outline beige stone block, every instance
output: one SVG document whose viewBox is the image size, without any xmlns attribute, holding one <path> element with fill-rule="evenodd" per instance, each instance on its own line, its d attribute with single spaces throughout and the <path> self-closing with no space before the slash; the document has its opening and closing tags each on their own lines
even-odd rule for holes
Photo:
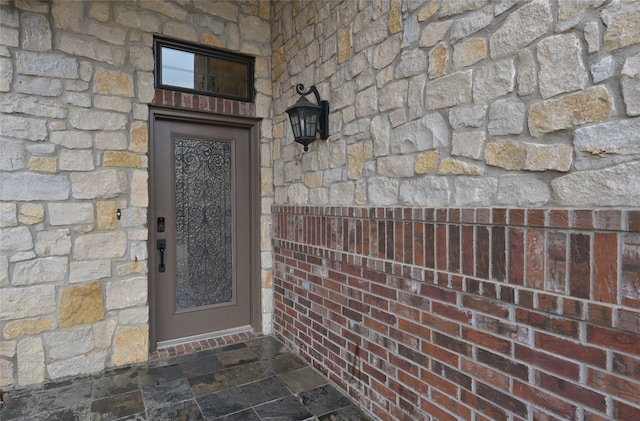
<svg viewBox="0 0 640 421">
<path fill-rule="evenodd" d="M 160 32 L 161 20 L 155 14 L 147 13 L 143 11 L 139 11 L 133 8 L 127 7 L 124 3 L 116 2 L 116 6 L 114 12 L 114 18 L 115 22 L 121 25 L 137 29 L 141 29 L 142 31 L 156 33 Z"/>
<path fill-rule="evenodd" d="M 16 348 L 17 342 L 15 341 L 0 341 L 0 357 L 11 358 L 15 356 L 16 352 Z"/>
<path fill-rule="evenodd" d="M 12 284 L 16 286 L 21 286 L 48 283 L 53 283 L 63 281 L 66 277 L 68 269 L 68 257 L 46 257 L 21 261 L 17 262 L 14 269 L 13 274 Z M 62 239 L 61 244 L 58 248 L 62 251 L 63 248 L 68 247 Z M 38 244 L 38 248 L 44 248 L 44 247 Z M 42 250 L 35 250 L 37 252 Z"/>
<path fill-rule="evenodd" d="M 117 46 L 104 42 L 98 41 L 94 39 L 88 39 L 79 33 L 74 34 L 58 32 L 54 38 L 55 42 L 55 48 L 72 56 L 80 56 L 89 58 L 97 61 L 104 62 L 116 67 L 122 66 L 125 61 L 125 50 L 121 46 Z"/>
<path fill-rule="evenodd" d="M 576 171 L 555 179 L 551 183 L 557 202 L 562 205 L 574 207 L 578 206 L 591 208 L 596 207 L 635 207 L 640 206 L 640 161 L 619 164 L 608 168 L 591 171 Z"/>
<path fill-rule="evenodd" d="M 29 12 L 44 13 L 49 13 L 49 6 L 48 2 L 42 2 L 34 0 L 16 0 L 16 8 L 29 11 Z"/>
<path fill-rule="evenodd" d="M 71 174 L 72 188 L 74 198 L 79 199 L 111 198 L 117 196 L 126 191 L 127 187 L 127 177 L 125 171 L 107 170 L 103 170 L 86 173 Z"/>
<path fill-rule="evenodd" d="M 486 140 L 486 136 L 484 131 L 478 131 L 474 132 L 470 132 L 454 133 L 452 137 L 452 149 L 451 154 L 454 155 L 462 156 L 476 160 L 481 158 L 483 148 Z"/>
<path fill-rule="evenodd" d="M 261 250 L 266 250 L 270 249 L 271 245 L 271 239 L 273 235 L 272 225 L 273 225 L 272 217 L 267 215 L 260 216 L 261 244 Z"/>
<path fill-rule="evenodd" d="M 272 60 L 272 65 L 274 68 L 281 65 L 285 64 L 284 55 L 284 47 L 279 47 L 281 48 L 278 48 L 273 51 Z M 350 44 L 349 47 L 350 49 Z"/>
<path fill-rule="evenodd" d="M 338 63 L 343 63 L 350 59 L 352 52 L 352 26 L 351 24 L 346 27 L 338 29 Z M 282 63 L 284 59 L 283 53 L 278 54 L 283 57 L 278 57 L 278 60 Z"/>
<path fill-rule="evenodd" d="M 3 337 L 5 340 L 9 340 L 21 337 L 36 335 L 45 331 L 53 330 L 56 328 L 54 320 L 49 317 L 39 317 L 41 318 L 15 321 L 12 321 L 6 324 L 3 331 Z"/>
<path fill-rule="evenodd" d="M 355 190 L 355 195 L 354 200 L 355 204 L 361 206 L 367 204 L 367 185 L 365 180 L 361 179 L 356 183 Z"/>
<path fill-rule="evenodd" d="M 174 4 L 165 1 L 151 0 L 144 0 L 139 3 L 143 8 L 155 11 L 162 14 L 180 21 L 185 21 L 187 15 L 187 11 L 180 7 Z"/>
<path fill-rule="evenodd" d="M 437 79 L 427 83 L 425 87 L 425 105 L 428 110 L 432 110 L 436 109 L 445 108 L 471 102 L 472 96 L 472 70 L 454 73 Z"/>
<path fill-rule="evenodd" d="M 148 150 L 148 133 L 147 122 L 137 121 L 132 123 L 131 128 L 131 143 L 130 150 L 134 152 L 142 153 L 146 153 Z"/>
<path fill-rule="evenodd" d="M 451 158 L 443 159 L 438 168 L 438 175 L 483 175 L 483 169 L 477 165 L 468 163 Z"/>
<path fill-rule="evenodd" d="M 44 219 L 45 214 L 43 205 L 38 203 L 26 203 L 21 205 L 19 214 L 18 219 L 20 223 L 27 225 L 33 225 L 42 222 Z"/>
<path fill-rule="evenodd" d="M 112 257 L 116 258 L 124 256 L 127 249 L 127 241 L 124 232 L 120 231 L 109 232 L 94 234 L 88 234 L 80 236 L 75 239 L 74 256 L 74 260 L 90 260 L 103 259 Z"/>
<path fill-rule="evenodd" d="M 271 16 L 271 2 L 268 0 L 261 0 L 259 3 L 259 16 L 264 19 L 269 19 Z"/>
<path fill-rule="evenodd" d="M 62 171 L 92 171 L 95 169 L 93 152 L 88 150 L 61 150 L 59 157 L 59 169 Z"/>
<path fill-rule="evenodd" d="M 451 19 L 446 21 L 440 21 L 432 23 L 428 25 L 423 29 L 419 44 L 420 47 L 431 47 L 435 45 L 443 39 L 451 26 L 453 22 Z"/>
<path fill-rule="evenodd" d="M 243 41 L 250 41 L 265 42 L 265 40 L 270 40 L 271 34 L 271 28 L 269 22 L 256 16 L 240 15 L 239 18 L 239 28 L 241 37 Z"/>
<path fill-rule="evenodd" d="M 628 57 L 621 72 L 621 84 L 623 97 L 626 108 L 627 115 L 632 116 L 636 116 L 640 115 L 640 54 L 633 55 L 635 56 Z"/>
<path fill-rule="evenodd" d="M 124 46 L 127 38 L 128 29 L 120 26 L 114 25 L 103 24 L 96 22 L 90 21 L 86 29 L 86 34 L 115 45 Z"/>
<path fill-rule="evenodd" d="M 265 288 L 272 288 L 273 282 L 273 271 L 271 270 L 262 270 L 262 277 L 261 275 L 262 281 L 262 287 Z"/>
<path fill-rule="evenodd" d="M 93 98 L 94 107 L 100 109 L 120 112 L 125 113 L 131 113 L 132 107 L 131 99 L 122 97 L 114 96 L 107 96 L 95 95 Z"/>
<path fill-rule="evenodd" d="M 144 324 L 148 323 L 149 319 L 149 307 L 142 307 L 140 308 L 126 309 L 118 312 L 118 320 L 120 324 L 131 325 L 140 324 Z"/>
<path fill-rule="evenodd" d="M 563 97 L 533 104 L 530 108 L 528 122 L 530 134 L 535 137 L 541 137 L 548 133 L 564 129 L 569 129 L 583 124 L 607 121 L 613 109 L 613 99 L 604 86 L 595 86 L 576 93 L 567 95 Z"/>
<path fill-rule="evenodd" d="M 56 158 L 46 157 L 42 157 L 34 156 L 29 159 L 29 168 L 33 171 L 46 172 L 51 173 L 55 173 L 57 170 L 57 162 Z"/>
<path fill-rule="evenodd" d="M 402 4 L 400 0 L 392 0 L 390 6 L 388 26 L 390 34 L 393 34 L 401 32 L 403 28 L 402 21 L 402 12 L 401 10 Z"/>
<path fill-rule="evenodd" d="M 9 203 L 5 202 L 0 204 L 0 227 L 14 227 L 18 225 L 17 212 L 17 205 L 14 203 Z"/>
<path fill-rule="evenodd" d="M 194 5 L 197 9 L 201 10 L 206 13 L 211 15 L 221 17 L 221 18 L 235 22 L 238 22 L 238 18 L 239 12 L 238 7 L 236 2 L 226 1 L 220 1 L 212 2 L 208 0 L 195 0 Z"/>
<path fill-rule="evenodd" d="M 112 343 L 114 333 L 118 323 L 116 318 L 110 318 L 103 321 L 98 322 L 93 325 L 94 344 L 96 349 L 103 349 L 110 348 Z"/>
<path fill-rule="evenodd" d="M 145 274 L 145 275 L 149 272 L 148 267 L 147 261 L 133 260 L 133 261 L 120 264 L 116 265 L 116 272 L 118 276 L 125 276 L 139 274 Z"/>
<path fill-rule="evenodd" d="M 146 104 L 152 102 L 155 94 L 154 83 L 154 77 L 152 72 L 137 72 L 137 83 L 138 97 L 139 101 Z"/>
<path fill-rule="evenodd" d="M 165 23 L 163 27 L 163 34 L 169 37 L 185 40 L 193 42 L 197 41 L 198 37 L 196 31 L 192 25 L 176 22 L 170 22 Z"/>
<path fill-rule="evenodd" d="M 133 75 L 123 72 L 115 71 L 103 69 L 96 69 L 95 80 L 94 93 L 112 95 L 131 97 L 135 96 L 134 95 Z"/>
<path fill-rule="evenodd" d="M 19 47 L 19 31 L 17 30 L 6 27 L 3 27 L 0 33 L 0 41 L 1 45 L 8 47 Z"/>
<path fill-rule="evenodd" d="M 93 323 L 104 319 L 104 309 L 102 288 L 99 282 L 93 282 L 89 284 L 71 287 L 62 291 L 58 310 L 60 326 L 64 328 L 74 326 Z"/>
<path fill-rule="evenodd" d="M 0 250 L 4 256 L 5 252 L 27 251 L 33 249 L 33 237 L 29 228 L 25 226 L 18 226 L 14 228 L 8 228 L 0 230 Z"/>
<path fill-rule="evenodd" d="M 103 158 L 103 165 L 106 167 L 119 167 L 140 168 L 143 163 L 142 157 L 139 155 L 127 152 L 105 151 Z"/>
<path fill-rule="evenodd" d="M 51 12 L 53 17 L 55 27 L 60 29 L 73 31 L 74 32 L 80 32 L 82 27 L 84 2 L 71 2 L 63 0 L 55 0 L 53 3 Z"/>
<path fill-rule="evenodd" d="M 526 146 L 522 143 L 509 140 L 498 140 L 498 141 L 487 143 L 485 150 L 485 160 L 488 165 L 496 166 L 511 170 L 520 170 L 524 168 L 526 157 Z"/>
<path fill-rule="evenodd" d="M 459 68 L 469 66 L 483 60 L 487 55 L 487 45 L 485 40 L 481 38 L 473 38 L 454 45 L 453 58 L 454 67 Z"/>
<path fill-rule="evenodd" d="M 113 345 L 113 353 L 111 359 L 112 366 L 118 366 L 146 361 L 148 356 L 148 326 L 144 326 L 135 328 L 119 327 L 116 330 Z"/>
<path fill-rule="evenodd" d="M 434 16 L 438 9 L 438 1 L 436 0 L 432 0 L 432 1 L 421 9 L 418 13 L 418 14 L 417 18 L 419 22 L 423 22 L 429 19 Z"/>
<path fill-rule="evenodd" d="M 49 223 L 52 225 L 86 225 L 94 223 L 94 209 L 92 203 L 81 202 L 83 203 L 49 203 L 47 207 L 49 216 Z"/>
<path fill-rule="evenodd" d="M 359 179 L 362 174 L 362 167 L 365 160 L 365 150 L 364 143 L 356 143 L 358 144 L 351 145 L 347 147 L 347 174 L 349 179 Z"/>
<path fill-rule="evenodd" d="M 314 171 L 312 172 L 308 172 L 304 174 L 304 177 L 305 185 L 310 188 L 317 188 L 322 187 L 323 179 L 323 172 L 321 171 Z"/>
<path fill-rule="evenodd" d="M 256 78 L 263 78 L 270 79 L 269 70 L 270 72 L 271 65 L 268 59 L 264 57 L 256 57 L 255 66 Z"/>
<path fill-rule="evenodd" d="M 225 40 L 218 36 L 209 32 L 206 32 L 200 35 L 200 42 L 205 45 L 222 48 L 226 48 L 226 44 Z"/>
<path fill-rule="evenodd" d="M 39 285 L 37 286 L 15 288 L 5 288 L 0 296 L 0 318 L 7 319 L 16 319 L 46 314 L 55 311 L 56 305 L 56 289 L 55 285 Z"/>
<path fill-rule="evenodd" d="M 445 43 L 440 43 L 431 49 L 428 55 L 428 74 L 431 79 L 437 78 L 445 75 L 447 63 L 449 59 L 449 49 Z"/>
<path fill-rule="evenodd" d="M 14 369 L 14 364 L 10 361 L 2 359 L 0 362 L 0 387 L 5 387 L 12 386 L 14 381 L 13 375 Z"/>
<path fill-rule="evenodd" d="M 0 92 L 9 92 L 11 89 L 11 85 L 13 78 L 13 64 L 11 60 L 7 58 L 0 58 Z"/>
<path fill-rule="evenodd" d="M 147 171 L 139 170 L 133 172 L 131 183 L 131 199 L 130 203 L 132 206 L 147 207 L 149 202 L 148 187 L 148 175 Z"/>
<path fill-rule="evenodd" d="M 377 163 L 377 170 L 380 175 L 390 177 L 411 177 L 414 175 L 415 163 L 415 157 L 410 155 L 401 155 L 397 156 L 387 156 L 378 158 Z"/>
<path fill-rule="evenodd" d="M 259 93 L 269 96 L 273 95 L 272 94 L 272 85 L 270 81 L 266 79 L 257 79 L 255 82 L 256 91 Z"/>
<path fill-rule="evenodd" d="M 35 141 L 42 141 L 48 136 L 47 123 L 44 119 L 27 118 L 4 114 L 2 118 L 2 135 L 6 137 L 12 137 L 18 139 L 25 139 Z"/>
<path fill-rule="evenodd" d="M 266 167 L 261 169 L 261 194 L 266 195 L 273 194 L 273 169 Z"/>
<path fill-rule="evenodd" d="M 45 358 L 42 338 L 38 337 L 30 337 L 21 341 L 17 344 L 18 382 L 18 386 L 25 386 L 44 382 L 45 378 Z"/>
<path fill-rule="evenodd" d="M 573 148 L 566 145 L 551 145 L 527 144 L 527 151 L 524 169 L 530 171 L 545 171 L 549 170 L 563 172 L 569 171 L 573 162 Z"/>
<path fill-rule="evenodd" d="M 437 167 L 438 154 L 438 150 L 434 150 L 417 154 L 415 162 L 415 174 L 424 174 L 435 171 Z"/>
<path fill-rule="evenodd" d="M 37 241 L 35 247 L 35 251 L 38 256 L 54 256 L 59 255 L 64 256 L 69 254 L 71 249 L 71 232 L 67 229 L 56 230 L 50 229 L 48 230 L 37 232 Z"/>
<path fill-rule="evenodd" d="M 515 61 L 511 59 L 491 63 L 474 69 L 473 96 L 474 103 L 479 104 L 500 96 L 506 95 L 514 91 L 515 87 L 516 75 Z"/>
<path fill-rule="evenodd" d="M 336 206 L 348 206 L 352 205 L 355 199 L 355 187 L 354 182 L 350 181 L 340 182 L 334 183 L 330 186 L 329 193 L 329 204 Z"/>
<path fill-rule="evenodd" d="M 109 20 L 110 15 L 109 6 L 106 2 L 92 2 L 87 6 L 89 7 L 88 14 L 89 17 L 99 21 L 105 23 Z"/>
<path fill-rule="evenodd" d="M 99 132 L 95 134 L 95 145 L 96 149 L 105 150 L 122 150 L 127 149 L 128 140 L 126 135 L 124 133 L 116 132 Z"/>
<path fill-rule="evenodd" d="M 604 46 L 607 51 L 611 51 L 623 48 L 632 45 L 640 43 L 640 8 L 637 1 L 621 1 L 611 2 L 601 13 L 601 17 L 606 26 L 606 30 L 604 36 Z"/>
<path fill-rule="evenodd" d="M 98 228 L 100 229 L 109 230 L 117 228 L 116 209 L 116 202 L 112 201 L 102 201 L 97 203 Z"/>
</svg>

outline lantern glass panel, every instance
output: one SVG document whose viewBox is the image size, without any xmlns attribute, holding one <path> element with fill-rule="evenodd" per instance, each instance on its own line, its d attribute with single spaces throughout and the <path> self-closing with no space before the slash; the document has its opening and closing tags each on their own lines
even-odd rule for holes
<svg viewBox="0 0 640 421">
<path fill-rule="evenodd" d="M 317 126 L 318 116 L 315 110 L 307 110 L 306 115 L 305 125 L 306 125 L 305 131 L 306 136 L 311 137 L 315 137 L 316 132 L 317 130 Z"/>
<path fill-rule="evenodd" d="M 294 135 L 297 138 L 301 136 L 301 130 L 300 119 L 297 112 L 293 112 L 289 114 L 291 124 Z"/>
</svg>

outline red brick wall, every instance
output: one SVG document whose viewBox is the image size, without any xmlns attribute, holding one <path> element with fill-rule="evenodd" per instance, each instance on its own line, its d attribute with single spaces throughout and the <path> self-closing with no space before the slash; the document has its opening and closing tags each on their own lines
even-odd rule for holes
<svg viewBox="0 0 640 421">
<path fill-rule="evenodd" d="M 275 300 L 274 322 L 276 334 L 375 415 L 384 420 L 454 419 L 503 420 L 547 419 L 640 420 L 640 210 L 447 209 L 370 208 L 274 206 L 275 271 L 273 280 Z"/>
<path fill-rule="evenodd" d="M 153 104 L 160 106 L 164 106 L 183 109 L 241 116 L 246 117 L 255 117 L 256 113 L 255 104 L 251 102 L 246 102 L 209 96 L 169 90 L 156 89 Z"/>
</svg>

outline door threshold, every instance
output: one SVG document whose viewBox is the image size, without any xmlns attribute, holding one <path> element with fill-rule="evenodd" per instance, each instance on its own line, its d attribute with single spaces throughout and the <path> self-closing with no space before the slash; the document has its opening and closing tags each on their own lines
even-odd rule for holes
<svg viewBox="0 0 640 421">
<path fill-rule="evenodd" d="M 253 328 L 249 325 L 248 325 L 235 328 L 202 334 L 158 342 L 157 347 L 158 349 L 178 346 L 180 345 L 202 341 L 206 341 L 212 339 L 250 332 L 253 332 Z"/>
</svg>

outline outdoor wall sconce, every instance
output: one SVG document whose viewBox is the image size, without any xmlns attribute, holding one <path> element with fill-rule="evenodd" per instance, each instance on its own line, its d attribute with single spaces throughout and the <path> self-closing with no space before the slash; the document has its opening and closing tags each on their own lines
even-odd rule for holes
<svg viewBox="0 0 640 421">
<path fill-rule="evenodd" d="M 315 85 L 311 86 L 309 90 L 304 92 L 305 88 L 303 84 L 296 84 L 296 92 L 301 96 L 297 102 L 286 110 L 289 115 L 290 120 L 295 142 L 302 144 L 304 147 L 304 151 L 308 151 L 308 145 L 316 140 L 316 133 L 319 132 L 321 140 L 326 140 L 328 137 L 329 115 L 329 102 L 321 99 Z M 314 93 L 317 103 L 317 105 L 307 100 L 306 95 Z"/>
</svg>

